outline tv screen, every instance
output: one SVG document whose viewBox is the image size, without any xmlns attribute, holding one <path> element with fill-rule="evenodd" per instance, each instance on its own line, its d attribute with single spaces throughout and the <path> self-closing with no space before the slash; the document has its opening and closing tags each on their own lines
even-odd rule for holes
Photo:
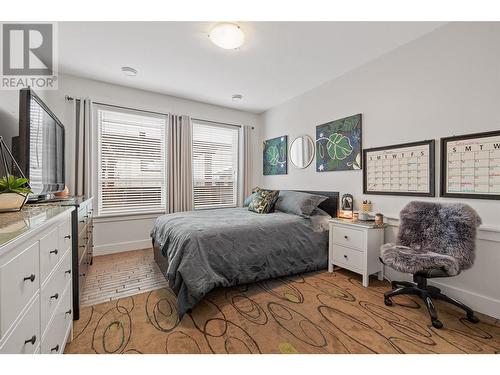
<svg viewBox="0 0 500 375">
<path fill-rule="evenodd" d="M 40 198 L 52 193 L 64 190 L 65 185 L 64 158 L 65 128 L 55 115 L 31 89 L 21 89 L 20 95 L 19 139 L 17 143 L 19 163 L 29 181 L 32 190 L 31 199 Z"/>
</svg>

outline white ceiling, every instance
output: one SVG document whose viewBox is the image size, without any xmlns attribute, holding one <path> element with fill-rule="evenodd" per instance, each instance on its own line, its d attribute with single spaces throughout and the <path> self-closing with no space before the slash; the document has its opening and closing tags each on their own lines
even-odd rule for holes
<svg viewBox="0 0 500 375">
<path fill-rule="evenodd" d="M 238 50 L 224 50 L 212 44 L 207 35 L 214 22 L 61 22 L 59 26 L 59 38 L 60 72 L 107 82 L 259 113 L 266 110 L 370 61 L 437 28 L 443 24 L 438 22 L 244 22 L 238 23 L 245 32 L 246 42 Z M 127 77 L 119 70 L 123 66 L 131 66 L 139 71 L 137 77 Z M 243 94 L 243 100 L 234 104 L 230 98 L 234 94 Z"/>
</svg>

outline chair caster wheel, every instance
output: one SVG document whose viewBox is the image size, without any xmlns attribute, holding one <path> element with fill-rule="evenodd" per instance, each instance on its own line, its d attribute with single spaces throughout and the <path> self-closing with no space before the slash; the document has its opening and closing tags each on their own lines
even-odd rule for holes
<svg viewBox="0 0 500 375">
<path fill-rule="evenodd" d="M 433 322 L 432 320 L 432 325 L 437 329 L 441 329 L 443 327 L 443 323 L 442 322 L 438 320 L 434 320 Z"/>
<path fill-rule="evenodd" d="M 391 300 L 389 299 L 384 299 L 384 304 L 387 306 L 392 306 L 393 304 Z"/>
<path fill-rule="evenodd" d="M 479 323 L 479 318 L 478 318 L 474 315 L 467 315 L 467 320 L 472 323 L 477 324 L 475 323 Z"/>
</svg>

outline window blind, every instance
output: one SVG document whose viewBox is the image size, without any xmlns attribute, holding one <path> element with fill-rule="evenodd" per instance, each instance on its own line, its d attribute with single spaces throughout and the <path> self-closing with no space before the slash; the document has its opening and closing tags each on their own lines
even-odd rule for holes
<svg viewBox="0 0 500 375">
<path fill-rule="evenodd" d="M 99 105 L 97 109 L 98 145 L 98 212 L 99 216 L 122 214 L 130 214 L 154 212 L 165 210 L 166 202 L 166 178 L 165 174 L 166 166 L 166 142 L 165 138 L 166 116 L 152 114 L 140 111 L 132 111 Z"/>
<path fill-rule="evenodd" d="M 192 150 L 193 164 L 193 186 L 194 208 L 201 209 L 231 207 L 236 207 L 237 203 L 238 169 L 238 135 L 239 129 L 235 127 L 218 124 L 196 122 L 193 122 L 193 146 Z"/>
</svg>

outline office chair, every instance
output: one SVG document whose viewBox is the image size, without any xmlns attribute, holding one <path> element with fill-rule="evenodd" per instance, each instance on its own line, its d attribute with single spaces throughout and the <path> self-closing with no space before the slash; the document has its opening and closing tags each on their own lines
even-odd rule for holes
<svg viewBox="0 0 500 375">
<path fill-rule="evenodd" d="M 388 306 L 392 305 L 391 297 L 407 294 L 417 295 L 424 301 L 430 316 L 432 324 L 435 328 L 442 328 L 443 324 L 438 318 L 432 299 L 443 300 L 464 310 L 469 321 L 473 323 L 479 322 L 472 309 L 460 302 L 441 293 L 440 289 L 426 284 L 429 279 L 455 276 L 474 265 L 476 229 L 481 224 L 481 220 L 477 213 L 469 206 L 464 204 L 447 204 L 415 201 L 410 203 L 400 212 L 400 226 L 396 244 L 391 243 L 381 246 L 381 252 L 380 261 L 389 267 L 401 272 L 413 274 L 413 283 L 402 281 L 392 281 L 392 291 L 384 293 L 384 303 Z"/>
</svg>

